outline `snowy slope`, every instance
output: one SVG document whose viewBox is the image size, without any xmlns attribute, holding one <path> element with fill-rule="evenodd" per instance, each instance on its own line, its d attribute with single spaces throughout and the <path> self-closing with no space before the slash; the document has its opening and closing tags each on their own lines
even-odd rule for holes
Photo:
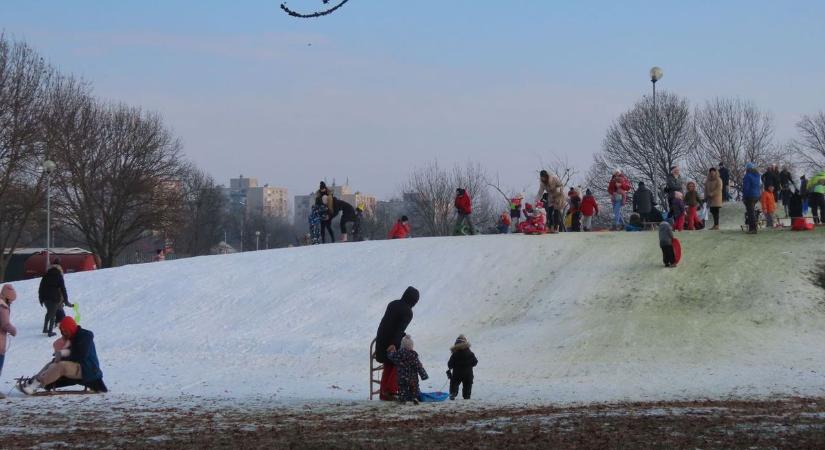
<svg viewBox="0 0 825 450">
<path fill-rule="evenodd" d="M 340 244 L 204 257 L 131 266 L 66 276 L 71 300 L 81 303 L 82 325 L 94 331 L 105 378 L 113 393 L 147 397 L 187 395 L 240 398 L 264 395 L 282 399 L 365 399 L 368 394 L 368 347 L 388 301 L 398 298 L 408 284 L 418 287 L 422 294 L 409 330 L 431 378 L 426 390 L 444 388 L 449 347 L 459 333 L 467 334 L 479 359 L 473 397 L 500 402 L 581 402 L 621 400 L 825 394 L 825 310 L 822 293 L 807 281 L 807 272 L 823 249 L 824 229 L 809 233 L 774 232 L 751 237 L 735 231 L 683 233 L 684 261 L 677 270 L 663 269 L 655 233 L 573 233 L 550 236 L 503 235 Z M 12 340 L 1 381 L 10 388 L 12 377 L 35 372 L 49 357 L 51 340 L 40 334 L 43 312 L 36 300 L 37 281 L 15 283 L 20 295 L 11 315 L 21 334 Z"/>
</svg>

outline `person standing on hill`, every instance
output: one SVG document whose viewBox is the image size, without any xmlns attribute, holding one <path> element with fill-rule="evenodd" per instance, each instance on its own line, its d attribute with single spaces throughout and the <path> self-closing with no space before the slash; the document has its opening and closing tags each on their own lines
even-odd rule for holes
<svg viewBox="0 0 825 450">
<path fill-rule="evenodd" d="M 705 201 L 706 205 L 710 207 L 710 211 L 713 217 L 714 224 L 711 230 L 719 230 L 719 216 L 725 194 L 724 183 L 721 179 L 715 168 L 710 168 L 705 182 L 704 189 Z"/>
<path fill-rule="evenodd" d="M 62 308 L 64 304 L 69 307 L 75 306 L 69 302 L 59 258 L 57 258 L 52 265 L 41 279 L 38 292 L 40 305 L 46 307 L 46 313 L 44 321 L 43 333 L 51 337 L 57 335 L 53 331 L 55 325 L 62 318 L 57 315 L 66 316 L 62 312 Z"/>
<path fill-rule="evenodd" d="M 667 221 L 662 221 L 659 225 L 658 229 L 660 246 L 663 256 L 663 260 L 665 267 L 676 267 L 675 250 L 674 252 L 673 243 L 674 236 L 671 224 Z"/>
<path fill-rule="evenodd" d="M 561 181 L 555 175 L 551 175 L 545 170 L 540 170 L 540 186 L 536 198 L 535 203 L 543 202 L 547 215 L 547 225 L 549 229 L 549 233 L 554 234 L 558 232 L 562 224 L 562 212 L 565 197 Z"/>
<path fill-rule="evenodd" d="M 684 193 L 684 184 L 680 174 L 680 170 L 678 166 L 672 166 L 670 169 L 670 173 L 666 180 L 666 185 L 665 189 L 668 196 L 669 217 L 673 217 L 672 213 L 669 212 L 672 210 L 672 204 L 677 192 Z"/>
<path fill-rule="evenodd" d="M 598 214 L 598 204 L 590 189 L 587 189 L 581 205 L 581 211 L 583 218 L 582 226 L 584 231 L 588 232 L 592 230 L 592 218 Z"/>
<path fill-rule="evenodd" d="M 448 361 L 448 369 L 447 374 L 450 381 L 449 398 L 453 401 L 458 394 L 459 385 L 462 387 L 462 394 L 463 398 L 468 400 L 471 398 L 473 379 L 474 378 L 473 369 L 478 363 L 476 356 L 470 349 L 471 345 L 465 336 L 461 334 L 450 349 L 451 355 Z"/>
<path fill-rule="evenodd" d="M 618 231 L 623 229 L 625 224 L 622 213 L 622 209 L 626 201 L 627 193 L 630 189 L 630 184 L 627 178 L 622 174 L 621 170 L 616 169 L 613 174 L 608 186 L 608 194 L 610 195 L 613 214 L 613 229 Z"/>
<path fill-rule="evenodd" d="M 639 214 L 643 221 L 647 222 L 660 221 L 661 217 L 656 218 L 651 216 L 655 205 L 652 191 L 649 190 L 643 182 L 639 182 L 638 187 L 633 196 L 633 211 Z"/>
<path fill-rule="evenodd" d="M 766 220 L 766 228 L 774 228 L 774 223 L 776 207 L 776 200 L 773 191 L 775 186 L 771 185 L 766 185 L 761 195 L 761 207 Z"/>
<path fill-rule="evenodd" d="M 455 235 L 464 234 L 464 230 L 465 224 L 470 235 L 474 235 L 475 231 L 470 216 L 472 213 L 472 202 L 470 197 L 464 188 L 457 188 L 454 204 L 457 214 L 457 219 L 454 232 Z"/>
<path fill-rule="evenodd" d="M 569 231 L 577 232 L 581 231 L 581 205 L 582 201 L 578 190 L 572 187 L 571 187 L 568 193 L 569 214 L 571 214 L 571 230 Z"/>
<path fill-rule="evenodd" d="M 404 292 L 401 298 L 390 302 L 387 306 L 376 333 L 375 360 L 385 365 L 381 383 L 381 398 L 386 399 L 397 394 L 397 381 L 393 389 L 391 380 L 395 377 L 395 369 L 387 356 L 387 351 L 390 346 L 401 347 L 401 340 L 406 334 L 406 330 L 413 318 L 413 309 L 419 300 L 419 291 L 410 285 Z"/>
<path fill-rule="evenodd" d="M 721 180 L 722 184 L 722 201 L 725 202 L 730 201 L 729 187 L 730 183 L 730 175 L 729 170 L 725 167 L 724 163 L 720 162 L 719 165 L 718 175 Z"/>
<path fill-rule="evenodd" d="M 753 163 L 746 163 L 746 172 L 743 181 L 743 188 L 742 193 L 743 199 L 746 209 L 746 213 L 748 229 L 748 234 L 757 234 L 757 221 L 755 211 L 755 204 L 760 201 L 761 195 L 761 189 L 760 176 Z"/>
<path fill-rule="evenodd" d="M 781 189 L 780 196 L 786 218 L 789 217 L 789 206 L 792 193 L 797 190 L 793 176 L 787 166 L 783 166 L 779 176 Z"/>
<path fill-rule="evenodd" d="M 684 198 L 688 210 L 686 220 L 687 218 L 687 230 L 696 230 L 699 220 L 697 211 L 701 203 L 702 202 L 696 189 L 696 183 L 690 180 L 687 184 L 687 191 Z"/>
<path fill-rule="evenodd" d="M 322 243 L 326 243 L 326 235 L 329 234 L 330 239 L 330 243 L 335 243 L 334 236 L 331 224 L 333 219 L 337 213 L 330 204 L 332 198 L 326 195 L 321 197 L 320 202 L 325 207 L 325 213 L 321 217 L 321 239 Z"/>
<path fill-rule="evenodd" d="M 807 214 L 809 206 L 809 201 L 808 180 L 804 174 L 800 176 L 799 185 L 799 193 L 801 197 L 802 201 L 802 214 L 803 216 Z"/>
</svg>

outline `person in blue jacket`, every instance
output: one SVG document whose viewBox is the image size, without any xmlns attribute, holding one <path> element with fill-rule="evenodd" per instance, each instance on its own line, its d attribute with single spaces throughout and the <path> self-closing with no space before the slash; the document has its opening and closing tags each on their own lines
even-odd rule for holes
<svg viewBox="0 0 825 450">
<path fill-rule="evenodd" d="M 757 234 L 757 222 L 755 212 L 755 206 L 760 199 L 761 195 L 761 179 L 760 175 L 756 169 L 754 164 L 750 162 L 746 164 L 746 172 L 743 181 L 743 201 L 746 207 L 747 222 L 748 228 L 748 234 Z"/>
<path fill-rule="evenodd" d="M 34 393 L 40 388 L 49 386 L 63 378 L 72 380 L 91 388 L 95 391 L 106 392 L 106 388 L 102 381 L 102 372 L 100 368 L 94 341 L 94 334 L 89 330 L 81 328 L 72 317 L 67 316 L 60 322 L 59 327 L 62 337 L 71 343 L 69 347 L 55 352 L 53 361 L 41 372 L 27 381 L 18 385 L 21 391 L 29 396 Z"/>
</svg>

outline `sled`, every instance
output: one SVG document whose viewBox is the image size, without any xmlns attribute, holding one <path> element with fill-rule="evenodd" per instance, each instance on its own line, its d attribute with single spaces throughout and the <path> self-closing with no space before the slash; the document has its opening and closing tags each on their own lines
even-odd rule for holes
<svg viewBox="0 0 825 450">
<path fill-rule="evenodd" d="M 418 398 L 420 402 L 443 402 L 448 398 L 449 394 L 444 392 L 433 392 L 429 393 L 421 392 Z"/>
<path fill-rule="evenodd" d="M 813 230 L 814 224 L 810 222 L 804 217 L 795 217 L 791 219 L 791 231 L 806 231 Z"/>
<path fill-rule="evenodd" d="M 672 244 L 674 255 L 674 264 L 678 264 L 680 262 L 682 254 L 681 244 L 679 240 L 678 239 L 674 237 L 672 240 Z"/>
<path fill-rule="evenodd" d="M 30 394 L 25 394 L 21 387 L 22 384 L 29 381 L 30 377 L 19 377 L 15 379 L 18 390 L 28 396 L 43 396 L 67 394 L 71 395 L 84 394 L 95 394 L 108 392 L 108 389 L 102 379 L 87 383 L 83 383 L 82 381 L 63 377 L 52 383 L 43 387 L 43 390 Z M 72 386 L 79 386 L 84 389 L 58 390 L 60 388 L 69 387 Z"/>
</svg>

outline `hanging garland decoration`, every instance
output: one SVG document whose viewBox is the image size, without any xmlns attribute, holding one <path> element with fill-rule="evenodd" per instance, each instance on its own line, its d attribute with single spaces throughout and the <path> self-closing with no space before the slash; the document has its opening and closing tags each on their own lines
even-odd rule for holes
<svg viewBox="0 0 825 450">
<path fill-rule="evenodd" d="M 341 7 L 350 0 L 341 0 L 337 5 L 333 7 L 328 9 L 307 14 L 297 12 L 288 8 L 285 3 L 280 4 L 281 9 L 285 11 L 289 15 L 293 17 L 304 18 L 315 18 L 327 15 L 332 13 Z M 324 5 L 328 4 L 330 0 L 322 0 Z"/>
</svg>

